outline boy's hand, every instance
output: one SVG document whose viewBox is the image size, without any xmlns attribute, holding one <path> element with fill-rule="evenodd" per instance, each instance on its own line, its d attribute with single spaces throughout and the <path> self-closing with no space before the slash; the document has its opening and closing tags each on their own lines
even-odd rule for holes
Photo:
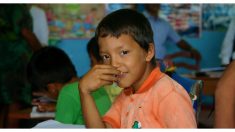
<svg viewBox="0 0 235 132">
<path fill-rule="evenodd" d="M 95 90 L 104 85 L 109 85 L 113 83 L 118 81 L 117 76 L 119 73 L 120 75 L 120 71 L 119 71 L 114 67 L 110 65 L 96 65 L 85 75 L 84 75 L 80 81 L 79 87 L 80 91 L 84 92 L 85 93 L 89 93 Z"/>
<path fill-rule="evenodd" d="M 37 111 L 42 112 L 55 112 L 56 107 L 56 103 L 38 103 L 37 107 Z"/>
<path fill-rule="evenodd" d="M 35 109 L 39 112 L 54 112 L 56 107 L 56 102 L 49 102 L 51 103 L 44 102 L 40 102 L 40 100 L 38 99 L 33 99 L 31 103 L 32 105 L 37 106 L 37 109 Z"/>
</svg>

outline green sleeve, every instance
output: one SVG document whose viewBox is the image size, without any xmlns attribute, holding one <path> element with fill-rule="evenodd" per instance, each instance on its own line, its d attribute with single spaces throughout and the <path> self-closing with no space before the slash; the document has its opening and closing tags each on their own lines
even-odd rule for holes
<svg viewBox="0 0 235 132">
<path fill-rule="evenodd" d="M 60 122 L 68 124 L 84 124 L 84 121 L 81 108 L 81 104 L 80 101 L 79 92 L 77 88 L 78 83 L 73 83 L 75 84 L 72 84 L 63 88 L 60 93 L 57 101 L 56 112 L 56 117 L 55 119 Z M 94 99 L 100 114 L 103 116 L 109 109 L 111 105 L 111 102 L 104 88 L 101 88 L 96 91 L 92 93 L 92 95 Z"/>
<path fill-rule="evenodd" d="M 101 115 L 101 116 L 105 115 L 105 114 L 109 109 L 111 105 L 111 102 L 109 97 L 107 93 L 103 87 L 100 88 L 96 91 L 92 93 L 92 95 L 94 99 L 99 112 Z"/>
<path fill-rule="evenodd" d="M 55 120 L 56 120 L 62 123 L 69 124 L 76 124 L 76 123 L 78 116 L 79 112 L 78 114 L 79 109 L 81 109 L 80 101 L 76 101 L 71 94 L 67 93 L 63 93 L 63 91 L 61 91 L 61 92 L 58 99 L 56 109 L 56 115 Z"/>
</svg>

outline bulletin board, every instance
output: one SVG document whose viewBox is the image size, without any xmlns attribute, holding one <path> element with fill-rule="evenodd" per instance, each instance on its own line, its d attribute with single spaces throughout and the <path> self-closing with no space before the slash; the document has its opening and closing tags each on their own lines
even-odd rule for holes
<svg viewBox="0 0 235 132">
<path fill-rule="evenodd" d="M 198 37 L 200 36 L 201 28 L 201 5 L 199 4 L 161 4 L 161 8 L 159 13 L 160 17 L 170 22 L 173 27 L 181 36 L 194 37 Z"/>
<path fill-rule="evenodd" d="M 45 9 L 49 27 L 50 32 L 49 39 L 57 39 L 55 38 L 63 39 L 70 38 L 68 39 L 75 38 L 89 38 L 93 36 L 96 27 L 103 17 L 114 10 L 122 8 L 132 8 L 133 4 L 47 4 Z M 174 28 L 181 36 L 194 37 L 199 37 L 201 29 L 201 4 L 161 4 L 160 16 L 170 22 Z"/>
<path fill-rule="evenodd" d="M 49 27 L 50 33 L 49 37 L 53 39 L 58 38 L 63 39 L 70 38 L 89 38 L 93 36 L 94 35 L 94 31 L 98 24 L 100 20 L 104 17 L 105 13 L 105 9 L 104 4 L 48 4 L 46 8 L 45 9 Z"/>
<path fill-rule="evenodd" d="M 234 18 L 235 16 L 235 4 L 203 4 L 202 7 L 202 19 L 203 23 L 202 26 L 203 30 L 216 31 L 226 31 L 232 18 Z"/>
</svg>

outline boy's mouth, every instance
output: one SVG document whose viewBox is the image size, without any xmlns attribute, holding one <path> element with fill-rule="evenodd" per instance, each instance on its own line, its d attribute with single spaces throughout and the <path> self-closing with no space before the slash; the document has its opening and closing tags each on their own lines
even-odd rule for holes
<svg viewBox="0 0 235 132">
<path fill-rule="evenodd" d="M 120 74 L 116 75 L 117 79 L 117 81 L 115 82 L 113 82 L 114 87 L 116 85 L 120 86 L 119 85 L 119 84 L 124 77 L 126 76 L 127 72 L 123 73 L 125 72 L 121 72 Z"/>
<path fill-rule="evenodd" d="M 125 77 L 126 75 L 126 73 L 122 72 L 116 76 L 118 79 L 118 81 Z"/>
</svg>

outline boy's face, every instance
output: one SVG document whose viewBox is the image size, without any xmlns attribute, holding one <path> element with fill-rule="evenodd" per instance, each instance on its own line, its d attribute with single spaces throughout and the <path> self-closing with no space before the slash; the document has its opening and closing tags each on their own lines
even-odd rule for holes
<svg viewBox="0 0 235 132">
<path fill-rule="evenodd" d="M 146 7 L 151 15 L 158 17 L 159 12 L 160 8 L 160 4 L 146 4 Z"/>
<path fill-rule="evenodd" d="M 61 83 L 49 83 L 47 86 L 48 91 L 51 98 L 56 99 L 58 98 L 59 92 L 61 90 L 63 86 L 63 84 Z"/>
<path fill-rule="evenodd" d="M 118 85 L 123 88 L 130 87 L 130 86 L 134 88 L 134 89 L 138 89 L 147 77 L 148 75 L 147 70 L 146 70 L 148 65 L 150 65 L 150 61 L 154 54 L 154 51 L 148 52 L 141 48 L 137 43 L 131 36 L 122 34 L 119 38 L 113 37 L 108 36 L 103 38 L 99 38 L 99 42 L 100 54 L 103 59 L 104 64 L 109 64 L 117 68 L 121 73 L 121 74 L 117 76 L 118 78 Z"/>
</svg>

